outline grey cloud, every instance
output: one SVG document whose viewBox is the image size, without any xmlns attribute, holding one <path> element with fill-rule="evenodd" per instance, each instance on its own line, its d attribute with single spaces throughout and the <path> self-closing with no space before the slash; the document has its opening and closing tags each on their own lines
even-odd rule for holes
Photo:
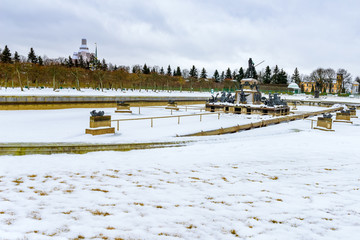
<svg viewBox="0 0 360 240">
<path fill-rule="evenodd" d="M 126 65 L 143 64 L 165 66 L 169 65 L 187 68 L 194 64 L 199 68 L 206 67 L 211 74 L 215 69 L 246 67 L 247 58 L 252 57 L 256 61 L 266 60 L 265 65 L 273 66 L 277 64 L 291 74 L 296 66 L 304 73 L 308 73 L 318 67 L 346 68 L 354 75 L 360 75 L 357 61 L 360 51 L 357 47 L 359 43 L 359 32 L 358 27 L 359 17 L 356 10 L 360 5 L 357 1 L 349 0 L 320 1 L 300 0 L 287 1 L 235 0 L 196 0 L 154 0 L 150 1 L 140 0 L 77 1 L 63 0 L 46 1 L 36 0 L 31 1 L 19 0 L 12 1 L 2 0 L 1 5 L 4 13 L 0 15 L 0 26 L 2 30 L 1 44 L 20 48 L 15 50 L 28 49 L 33 46 L 38 54 L 46 54 L 52 57 L 71 55 L 79 46 L 81 38 L 87 37 L 90 48 L 94 49 L 94 42 L 98 43 L 100 57 L 116 64 Z M 26 55 L 27 51 L 20 54 Z"/>
</svg>

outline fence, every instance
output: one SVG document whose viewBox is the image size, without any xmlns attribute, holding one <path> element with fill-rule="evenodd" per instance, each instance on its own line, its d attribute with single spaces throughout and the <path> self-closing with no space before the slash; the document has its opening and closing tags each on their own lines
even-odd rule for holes
<svg viewBox="0 0 360 240">
<path fill-rule="evenodd" d="M 216 114 L 218 115 L 218 119 L 220 119 L 220 114 L 219 112 L 215 113 L 211 112 L 212 113 L 206 113 L 182 115 L 161 116 L 157 117 L 136 118 L 126 119 L 120 119 L 110 120 L 115 122 L 117 122 L 117 131 L 119 131 L 119 122 L 122 121 L 126 121 L 143 120 L 151 120 L 151 127 L 153 127 L 153 123 L 154 119 L 174 118 L 178 118 L 178 124 L 180 124 L 180 121 L 181 117 L 187 117 L 198 116 L 200 117 L 200 121 L 202 121 L 202 116 L 205 115 L 212 115 Z"/>
</svg>

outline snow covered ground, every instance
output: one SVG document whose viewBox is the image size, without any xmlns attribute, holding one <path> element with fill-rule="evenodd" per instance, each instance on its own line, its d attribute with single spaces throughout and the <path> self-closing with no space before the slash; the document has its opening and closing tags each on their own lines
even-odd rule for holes
<svg viewBox="0 0 360 240">
<path fill-rule="evenodd" d="M 194 138 L 202 140 L 183 147 L 140 150 L 125 152 L 99 152 L 80 155 L 62 154 L 50 155 L 0 156 L 0 239 L 203 239 L 357 239 L 360 226 L 360 154 L 359 150 L 360 118 L 354 118 L 352 123 L 333 123 L 334 133 L 310 129 L 310 120 L 300 120 L 227 135 Z M 260 120 L 260 116 L 224 115 L 218 121 L 217 116 L 204 116 L 201 123 L 197 117 L 188 117 L 181 120 L 181 125 L 176 124 L 178 119 L 154 120 L 154 128 L 150 128 L 150 119 L 120 123 L 120 131 L 114 135 L 98 136 L 84 135 L 84 129 L 88 126 L 90 109 L 65 109 L 42 111 L 0 111 L 0 130 L 1 142 L 56 142 L 60 141 L 75 142 L 137 142 L 177 139 L 174 135 L 226 126 Z M 141 108 L 141 115 L 137 115 L 138 108 L 133 108 L 134 114 L 115 114 L 113 109 L 103 109 L 115 118 L 144 117 L 155 115 L 169 115 L 170 111 L 162 108 Z M 321 110 L 317 107 L 298 106 L 298 111 Z M 178 114 L 186 114 L 200 110 L 182 110 Z"/>
<path fill-rule="evenodd" d="M 41 88 L 35 88 L 25 89 L 22 92 L 20 88 L 8 88 L 6 89 L 2 87 L 0 90 L 0 96 L 103 96 L 107 97 L 116 96 L 154 96 L 158 97 L 163 96 L 179 96 L 186 97 L 184 96 L 199 97 L 209 97 L 212 95 L 208 92 L 206 92 L 172 91 L 171 92 L 159 90 L 155 92 L 151 90 L 145 91 L 147 90 L 133 90 L 135 91 L 128 90 L 124 91 L 118 90 L 117 91 L 104 89 L 104 91 L 95 91 L 92 89 L 81 89 L 81 91 L 77 91 L 76 89 L 58 89 L 55 91 L 49 88 L 39 89 Z"/>
<path fill-rule="evenodd" d="M 94 136 L 85 133 L 85 129 L 89 127 L 90 109 L 85 108 L 81 109 L 39 110 L 22 110 L 0 111 L 0 126 L 1 138 L 0 142 L 102 142 L 113 143 L 136 142 L 166 141 L 173 140 L 178 135 L 183 135 L 202 131 L 211 130 L 239 125 L 271 118 L 271 116 L 227 114 L 221 114 L 219 120 L 217 114 L 208 115 L 204 115 L 200 122 L 200 116 L 180 117 L 180 125 L 177 118 L 153 119 L 153 128 L 151 128 L 151 120 L 121 121 L 119 124 L 119 131 L 113 134 Z M 124 119 L 145 118 L 159 116 L 171 116 L 171 110 L 167 109 L 164 107 L 141 107 L 139 112 L 139 107 L 132 107 L 133 114 L 125 113 L 115 113 L 115 108 L 96 109 L 103 110 L 106 115 L 112 115 L 112 120 L 119 119 Z M 205 112 L 199 110 L 205 105 L 195 105 L 191 106 L 179 106 L 180 111 L 173 111 L 173 116 L 182 115 L 200 114 Z M 293 112 L 301 112 L 325 109 L 325 108 L 302 106 L 298 106 L 298 110 Z M 112 122 L 112 127 L 117 127 L 117 122 Z"/>
<path fill-rule="evenodd" d="M 310 121 L 301 120 L 233 134 L 218 136 L 185 147 L 121 152 L 103 152 L 80 155 L 68 155 L 64 154 L 45 156 L 37 155 L 16 157 L 0 156 L 0 239 L 70 239 L 74 238 L 97 239 L 283 239 L 357 239 L 360 219 L 360 169 L 358 145 L 360 134 L 360 119 L 354 119 L 354 124 L 334 123 L 335 132 L 326 132 L 310 129 Z"/>
<path fill-rule="evenodd" d="M 310 100 L 321 101 L 321 100 L 330 102 L 334 102 L 339 103 L 339 102 L 343 103 L 347 103 L 349 102 L 353 103 L 360 104 L 360 96 L 358 95 L 356 95 L 352 97 L 339 97 L 335 95 L 321 96 L 317 99 L 312 95 L 300 94 L 289 95 L 283 94 L 281 96 L 282 99 L 294 100 L 292 99 L 301 100 Z"/>
</svg>

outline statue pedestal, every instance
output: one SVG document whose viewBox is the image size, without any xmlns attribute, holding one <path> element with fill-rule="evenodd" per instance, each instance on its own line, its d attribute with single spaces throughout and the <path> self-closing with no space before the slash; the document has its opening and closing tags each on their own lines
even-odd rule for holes
<svg viewBox="0 0 360 240">
<path fill-rule="evenodd" d="M 242 103 L 251 104 L 260 104 L 261 102 L 260 103 L 255 101 L 255 94 L 259 93 L 258 92 L 256 87 L 258 83 L 259 82 L 255 79 L 251 78 L 245 78 L 247 79 L 242 79 L 240 82 L 243 89 L 243 91 L 245 95 L 246 101 L 241 101 L 241 90 L 237 90 L 236 92 L 235 99 L 235 103 L 238 104 Z"/>
<path fill-rule="evenodd" d="M 87 134 L 98 135 L 111 133 L 115 133 L 115 128 L 113 127 L 111 127 L 111 116 L 109 115 L 105 115 L 107 116 L 90 116 L 90 129 L 86 129 L 85 132 Z"/>
<path fill-rule="evenodd" d="M 173 102 L 172 103 L 168 103 L 166 107 L 165 108 L 165 109 L 169 109 L 178 111 L 180 109 L 177 107 L 177 103 Z"/>
<path fill-rule="evenodd" d="M 351 117 L 350 112 L 346 113 L 340 113 L 342 112 L 338 113 L 340 112 L 336 113 L 336 120 L 334 120 L 334 122 L 338 122 L 351 123 L 351 124 L 353 123 L 350 119 Z"/>
<path fill-rule="evenodd" d="M 122 103 L 119 104 L 118 102 L 117 106 L 117 110 L 115 110 L 115 113 L 132 113 L 132 111 L 130 109 L 130 104 Z"/>
<path fill-rule="evenodd" d="M 358 118 L 356 115 L 356 107 L 350 107 L 349 109 L 350 113 L 350 117 L 353 118 Z"/>
<path fill-rule="evenodd" d="M 242 90 L 237 90 L 235 94 L 235 104 L 239 104 L 243 103 L 244 104 L 258 104 L 255 100 L 254 96 L 257 91 L 255 90 L 249 90 L 245 89 L 243 91 L 245 95 L 246 100 L 245 102 L 241 102 L 241 97 L 240 99 L 241 91 Z"/>
<path fill-rule="evenodd" d="M 332 120 L 333 119 L 329 118 L 318 117 L 317 122 L 317 127 L 313 128 L 316 129 L 326 131 L 335 131 L 333 130 L 332 129 Z"/>
</svg>

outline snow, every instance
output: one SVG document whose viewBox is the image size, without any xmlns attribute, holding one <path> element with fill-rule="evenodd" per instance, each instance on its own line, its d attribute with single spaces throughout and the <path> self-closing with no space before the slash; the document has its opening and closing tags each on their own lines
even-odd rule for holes
<svg viewBox="0 0 360 240">
<path fill-rule="evenodd" d="M 333 122 L 334 133 L 310 129 L 310 121 L 299 120 L 226 135 L 192 138 L 198 140 L 183 147 L 142 150 L 123 152 L 97 152 L 80 155 L 65 154 L 14 156 L 0 156 L 0 239 L 72 239 L 76 238 L 93 239 L 329 239 L 357 239 L 360 219 L 360 169 L 358 145 L 360 134 L 360 118 L 352 118 L 353 124 Z M 202 123 L 198 117 L 186 117 L 177 125 L 177 119 L 154 119 L 154 128 L 150 128 L 150 120 L 120 122 L 120 130 L 116 135 L 97 136 L 85 135 L 84 131 L 89 124 L 89 109 L 63 109 L 65 110 L 0 111 L 1 142 L 54 142 L 58 141 L 79 142 L 137 142 L 176 139 L 175 135 L 192 131 L 255 121 L 263 117 L 252 115 L 224 115 L 218 120 L 216 115 L 203 116 Z M 125 118 L 169 115 L 170 110 L 159 108 L 141 108 L 141 115 L 137 115 L 137 108 L 132 109 L 134 114 L 115 114 L 114 109 L 99 109 L 111 114 L 113 118 Z M 297 106 L 299 112 L 321 110 L 319 107 Z M 177 114 L 199 113 L 199 110 L 181 109 Z"/>
<path fill-rule="evenodd" d="M 101 96 L 108 97 L 117 96 L 115 97 L 124 96 L 154 96 L 158 97 L 163 96 L 167 97 L 168 96 L 173 97 L 180 96 L 184 97 L 188 96 L 195 97 L 211 97 L 211 93 L 207 92 L 172 91 L 167 91 L 157 90 L 156 92 L 151 90 L 132 90 L 134 91 L 128 90 L 108 90 L 104 87 L 104 91 L 95 91 L 91 89 L 84 88 L 79 91 L 70 88 L 58 89 L 54 92 L 53 89 L 47 88 L 42 89 L 40 88 L 35 88 L 25 89 L 21 92 L 20 88 L 7 88 L 7 90 L 3 86 L 0 90 L 0 96 Z"/>
<path fill-rule="evenodd" d="M 307 101 L 311 100 L 318 101 L 322 101 L 338 103 L 351 103 L 360 104 L 360 96 L 358 95 L 355 97 L 354 95 L 352 98 L 346 97 L 340 97 L 336 95 L 333 95 L 321 96 L 318 98 L 314 98 L 314 95 L 298 94 L 291 95 L 281 94 L 281 99 L 290 100 L 307 100 Z"/>
<path fill-rule="evenodd" d="M 141 107 L 139 112 L 139 107 L 131 107 L 132 113 L 115 113 L 115 108 L 101 108 L 97 109 L 105 112 L 105 115 L 111 115 L 111 120 L 125 119 L 147 118 L 161 116 L 173 116 L 197 114 L 194 116 L 180 117 L 180 125 L 177 117 L 161 119 L 153 119 L 153 128 L 150 119 L 131 121 L 119 121 L 119 131 L 113 134 L 94 136 L 85 133 L 85 129 L 89 127 L 91 109 L 84 108 L 76 109 L 44 110 L 18 110 L 0 111 L 0 130 L 2 137 L 0 142 L 77 142 L 102 143 L 149 142 L 179 140 L 175 135 L 184 135 L 204 131 L 235 126 L 272 118 L 271 116 L 228 114 L 220 114 L 220 120 L 217 113 L 202 116 L 201 121 L 199 114 L 205 113 L 205 110 L 199 111 L 205 105 L 179 106 L 179 111 L 172 111 L 164 107 Z M 325 108 L 302 106 L 298 106 L 295 113 L 301 113 L 314 110 L 327 109 Z M 117 122 L 112 121 L 112 127 L 117 127 Z"/>
</svg>

